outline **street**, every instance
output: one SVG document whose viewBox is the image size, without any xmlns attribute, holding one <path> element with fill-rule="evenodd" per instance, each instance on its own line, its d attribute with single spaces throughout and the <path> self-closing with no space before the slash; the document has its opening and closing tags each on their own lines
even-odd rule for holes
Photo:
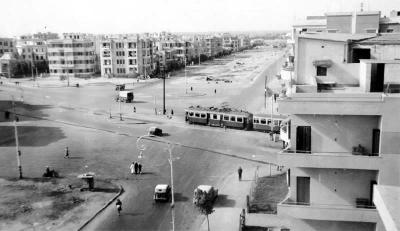
<svg viewBox="0 0 400 231">
<path fill-rule="evenodd" d="M 12 109 L 11 99 L 16 100 L 16 110 L 20 120 L 18 124 L 24 176 L 40 177 L 44 166 L 52 166 L 64 176 L 71 177 L 90 171 L 95 172 L 98 178 L 111 180 L 123 186 L 126 192 L 122 196 L 123 210 L 119 218 L 113 205 L 87 226 L 85 230 L 171 230 L 171 214 L 170 203 L 153 203 L 153 195 L 155 184 L 170 183 L 170 169 L 167 145 L 156 137 L 144 139 L 142 143 L 146 146 L 141 162 L 144 168 L 142 175 L 130 175 L 129 166 L 132 161 L 138 161 L 139 152 L 136 147 L 137 138 L 146 134 L 149 126 L 157 126 L 163 129 L 164 134 L 163 138 L 173 142 L 173 156 L 175 199 L 175 222 L 176 230 L 199 230 L 205 218 L 196 209 L 192 203 L 193 190 L 197 185 L 204 184 L 212 185 L 219 189 L 220 196 L 216 202 L 216 214 L 226 208 L 243 208 L 243 204 L 237 200 L 238 196 L 230 189 L 241 186 L 236 177 L 236 170 L 240 165 L 244 170 L 246 180 L 250 180 L 255 168 L 268 162 L 274 163 L 280 143 L 268 142 L 268 134 L 251 131 L 229 130 L 184 124 L 184 108 L 191 105 L 217 106 L 223 103 L 256 112 L 262 111 L 264 103 L 264 79 L 258 76 L 267 71 L 271 77 L 279 69 L 281 62 L 277 62 L 268 70 L 264 70 L 266 66 L 278 60 L 283 52 L 251 50 L 235 57 L 228 56 L 205 64 L 199 67 L 188 67 L 186 81 L 181 70 L 166 81 L 166 107 L 168 115 L 173 109 L 174 113 L 172 120 L 154 113 L 162 108 L 162 79 L 143 88 L 133 84 L 126 87 L 134 90 L 135 98 L 133 104 L 119 103 L 115 101 L 116 92 L 112 84 L 89 85 L 78 88 L 69 87 L 38 88 L 32 87 L 2 86 L 0 90 L 0 105 L 2 111 Z M 15 177 L 17 173 L 12 122 L 3 122 L 0 140 L 0 162 L 10 164 L 0 166 L 0 174 L 4 177 Z M 231 76 L 235 81 L 231 83 L 205 81 L 205 75 L 220 76 L 227 73 L 225 69 L 238 60 L 243 60 L 251 67 L 241 67 L 243 71 Z M 62 158 L 65 146 L 69 147 L 71 159 Z M 259 58 L 257 65 L 253 63 L 254 57 Z M 132 111 L 135 105 L 136 113 Z M 243 201 L 246 195 L 241 195 Z"/>
</svg>

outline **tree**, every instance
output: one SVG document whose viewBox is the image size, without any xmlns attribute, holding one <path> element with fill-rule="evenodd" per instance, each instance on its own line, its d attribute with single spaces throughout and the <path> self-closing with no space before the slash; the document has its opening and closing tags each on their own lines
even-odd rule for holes
<svg viewBox="0 0 400 231">
<path fill-rule="evenodd" d="M 209 222 L 209 217 L 207 217 L 215 211 L 214 208 L 213 201 L 207 199 L 206 193 L 202 191 L 199 190 L 195 195 L 195 200 L 197 201 L 196 205 L 201 214 L 205 215 L 207 220 L 208 230 L 209 231 L 210 231 Z"/>
</svg>

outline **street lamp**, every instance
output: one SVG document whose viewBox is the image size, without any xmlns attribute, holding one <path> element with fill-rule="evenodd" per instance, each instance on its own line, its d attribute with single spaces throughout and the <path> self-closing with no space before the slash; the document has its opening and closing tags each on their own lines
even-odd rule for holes
<svg viewBox="0 0 400 231">
<path fill-rule="evenodd" d="M 187 80 L 186 65 L 186 54 L 184 57 L 184 68 L 185 82 L 185 91 L 187 95 Z"/>
<path fill-rule="evenodd" d="M 161 138 L 161 142 L 168 145 L 167 146 L 169 154 L 169 159 L 168 159 L 170 166 L 171 189 L 171 195 L 172 199 L 171 204 L 171 208 L 172 226 L 172 230 L 175 231 L 175 215 L 174 208 L 175 204 L 174 193 L 173 172 L 173 160 L 172 155 L 173 143 L 167 139 Z M 146 147 L 144 144 L 140 145 L 140 140 L 145 139 L 152 141 L 156 141 L 148 138 L 153 136 L 149 135 L 143 135 L 138 138 L 136 142 L 137 148 L 139 150 L 139 154 L 138 158 L 141 159 L 143 158 L 143 151 L 147 150 L 146 149 Z"/>
</svg>

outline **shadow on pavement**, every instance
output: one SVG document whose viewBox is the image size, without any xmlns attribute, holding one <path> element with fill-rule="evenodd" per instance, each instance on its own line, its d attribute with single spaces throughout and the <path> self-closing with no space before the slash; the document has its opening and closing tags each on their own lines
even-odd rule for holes
<svg viewBox="0 0 400 231">
<path fill-rule="evenodd" d="M 228 195 L 223 194 L 219 194 L 214 206 L 217 207 L 234 207 L 236 203 L 235 200 L 229 199 L 228 200 Z"/>
<path fill-rule="evenodd" d="M 122 211 L 121 216 L 137 216 L 144 215 L 144 213 L 127 213 L 123 212 Z"/>
<path fill-rule="evenodd" d="M 29 126 L 18 126 L 19 144 L 21 146 L 46 146 L 52 143 L 60 140 L 66 138 L 65 134 L 60 128 L 56 127 Z M 15 142 L 14 127 L 12 126 L 0 126 L 1 133 L 0 134 L 0 147 L 8 147 L 15 146 Z"/>
<path fill-rule="evenodd" d="M 48 105 L 35 105 L 27 104 L 23 102 L 16 100 L 15 101 L 16 114 L 26 114 L 33 115 L 28 117 L 27 117 L 19 115 L 19 117 L 20 121 L 24 120 L 25 121 L 34 121 L 38 120 L 43 117 L 47 117 L 48 115 L 40 111 L 50 108 L 52 108 L 52 106 Z M 12 102 L 11 100 L 0 100 L 0 122 L 9 122 L 13 121 L 14 118 Z M 6 118 L 6 110 L 10 113 L 8 118 Z M 25 112 L 30 112 L 28 113 Z"/>
<path fill-rule="evenodd" d="M 174 193 L 174 196 L 175 202 L 185 202 L 189 200 L 189 198 L 185 196 L 182 195 L 182 193 Z"/>
</svg>

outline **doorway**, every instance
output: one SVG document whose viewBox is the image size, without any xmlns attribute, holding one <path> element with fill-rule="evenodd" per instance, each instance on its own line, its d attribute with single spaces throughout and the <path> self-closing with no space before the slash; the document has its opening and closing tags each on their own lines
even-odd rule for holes
<svg viewBox="0 0 400 231">
<path fill-rule="evenodd" d="M 296 141 L 296 151 L 300 153 L 311 153 L 311 126 L 298 126 L 296 132 L 297 132 Z"/>
<path fill-rule="evenodd" d="M 379 155 L 380 136 L 380 130 L 378 129 L 373 129 L 372 146 L 372 155 L 377 156 Z"/>
<path fill-rule="evenodd" d="M 309 205 L 310 203 L 310 177 L 297 177 L 297 199 L 297 203 L 301 205 Z"/>
<path fill-rule="evenodd" d="M 384 90 L 384 76 L 385 64 L 381 63 L 374 63 L 372 64 L 371 65 L 371 81 L 370 92 L 383 92 Z"/>
</svg>

